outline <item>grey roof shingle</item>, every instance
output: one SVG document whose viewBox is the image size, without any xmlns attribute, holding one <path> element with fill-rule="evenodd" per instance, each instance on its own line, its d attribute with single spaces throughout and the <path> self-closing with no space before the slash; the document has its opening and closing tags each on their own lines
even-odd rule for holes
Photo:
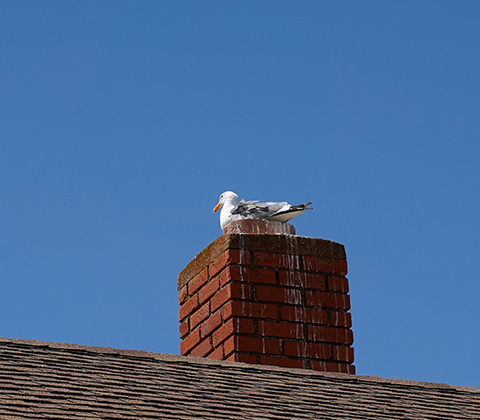
<svg viewBox="0 0 480 420">
<path fill-rule="evenodd" d="M 289 419 L 480 419 L 480 389 L 410 381 L 282 368 L 177 356 L 144 352 L 0 338 L 0 420 L 21 419 L 178 419 Z"/>
</svg>

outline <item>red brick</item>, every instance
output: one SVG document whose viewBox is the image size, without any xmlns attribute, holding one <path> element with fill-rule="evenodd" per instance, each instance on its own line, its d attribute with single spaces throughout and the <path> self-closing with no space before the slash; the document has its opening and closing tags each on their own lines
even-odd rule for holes
<svg viewBox="0 0 480 420">
<path fill-rule="evenodd" d="M 306 305 L 320 307 L 325 307 L 346 310 L 350 310 L 350 296 L 346 294 L 324 292 L 306 291 L 305 295 L 306 299 Z"/>
<path fill-rule="evenodd" d="M 313 256 L 303 256 L 304 267 L 306 271 L 322 272 L 340 274 L 347 275 L 347 263 L 345 260 L 337 259 L 332 259 L 324 258 Z"/>
<path fill-rule="evenodd" d="M 203 270 L 192 279 L 188 282 L 188 294 L 191 295 L 194 293 L 205 284 L 208 280 L 208 267 L 205 267 Z"/>
<path fill-rule="evenodd" d="M 215 348 L 229 337 L 234 334 L 249 334 L 253 333 L 254 329 L 254 323 L 252 319 L 244 318 L 237 318 L 235 319 L 231 319 L 224 324 L 218 329 L 213 333 L 213 344 Z"/>
<path fill-rule="evenodd" d="M 223 342 L 223 344 L 225 355 L 238 351 L 263 354 L 267 353 L 270 354 L 280 354 L 280 348 L 279 341 L 275 339 L 262 338 L 242 335 L 232 335 Z M 229 335 L 228 332 L 219 338 L 218 339 L 214 333 L 213 340 L 213 344 L 216 348 L 216 340 L 222 340 Z"/>
<path fill-rule="evenodd" d="M 232 281 L 242 281 L 242 276 L 243 270 L 247 269 L 246 268 L 242 266 L 234 266 L 232 265 L 227 267 L 225 270 L 221 271 L 218 277 L 220 282 L 220 286 L 222 287 L 226 284 Z"/>
<path fill-rule="evenodd" d="M 225 354 L 225 357 L 229 357 L 227 356 L 232 353 L 236 350 L 236 344 L 239 337 L 237 336 L 233 336 L 229 338 L 223 343 L 223 350 Z M 213 346 L 216 347 L 215 344 L 215 336 L 213 336 L 214 341 L 213 342 Z M 229 358 L 226 360 L 230 360 Z"/>
<path fill-rule="evenodd" d="M 226 267 L 226 257 L 225 253 L 223 253 L 213 261 L 209 266 L 209 270 L 210 276 L 213 278 L 215 276 L 222 270 Z"/>
<path fill-rule="evenodd" d="M 283 351 L 286 356 L 305 357 L 309 357 L 319 359 L 328 359 L 330 356 L 330 346 L 326 344 L 318 343 L 308 343 L 296 341 L 297 342 L 289 341 L 285 341 L 283 344 Z"/>
<path fill-rule="evenodd" d="M 235 354 L 232 354 L 225 359 L 225 360 L 229 361 L 233 361 L 236 362 L 237 360 L 237 354 L 233 353 Z"/>
<path fill-rule="evenodd" d="M 207 303 L 190 316 L 190 328 L 193 329 L 203 321 L 210 316 L 210 304 L 208 301 Z"/>
<path fill-rule="evenodd" d="M 300 305 L 303 304 L 303 298 L 302 293 L 300 289 L 288 288 L 281 287 L 277 286 L 262 286 L 260 285 L 256 287 L 256 293 L 257 301 L 277 302 L 282 303 L 288 303 Z"/>
<path fill-rule="evenodd" d="M 326 361 L 316 360 L 312 360 L 311 363 L 311 369 L 318 371 L 327 371 L 327 363 Z"/>
<path fill-rule="evenodd" d="M 260 266 L 272 267 L 281 268 L 287 268 L 293 270 L 300 270 L 300 258 L 298 255 L 282 254 L 266 252 L 255 251 L 253 252 L 254 264 Z"/>
<path fill-rule="evenodd" d="M 281 306 L 281 320 L 305 323 L 322 324 L 326 324 L 327 320 L 327 312 L 322 309 L 308 308 L 300 306 Z"/>
<path fill-rule="evenodd" d="M 188 295 L 187 292 L 187 286 L 185 285 L 178 291 L 179 303 L 181 306 L 186 300 Z"/>
<path fill-rule="evenodd" d="M 326 371 L 330 372 L 349 373 L 350 373 L 349 365 L 344 363 L 328 362 L 325 363 L 326 369 Z"/>
<path fill-rule="evenodd" d="M 179 320 L 181 321 L 186 317 L 195 311 L 199 306 L 197 293 L 196 295 L 191 296 L 184 304 L 180 306 L 179 311 Z"/>
<path fill-rule="evenodd" d="M 312 369 L 318 371 L 339 372 L 346 373 L 355 374 L 355 366 L 350 364 L 342 363 L 331 362 L 321 361 L 312 360 L 311 365 Z"/>
<path fill-rule="evenodd" d="M 319 326 L 307 325 L 308 333 L 308 340 L 325 342 L 350 345 L 353 344 L 353 333 L 350 329 Z"/>
<path fill-rule="evenodd" d="M 207 355 L 208 358 L 213 359 L 220 360 L 224 360 L 224 351 L 223 346 L 220 346 Z"/>
<path fill-rule="evenodd" d="M 188 352 L 195 346 L 200 342 L 200 336 L 199 329 L 195 329 L 197 330 L 192 331 L 188 336 L 181 341 L 180 345 L 181 355 L 187 355 Z"/>
<path fill-rule="evenodd" d="M 224 321 L 225 321 L 232 317 L 248 317 L 253 318 L 272 319 L 276 319 L 278 314 L 278 310 L 276 305 L 264 303 L 260 303 L 241 301 L 231 301 L 226 303 L 222 309 L 222 316 Z"/>
<path fill-rule="evenodd" d="M 262 341 L 263 341 L 263 345 L 262 354 L 280 354 L 280 344 L 279 340 L 275 339 L 271 339 L 263 338 Z"/>
<path fill-rule="evenodd" d="M 247 354 L 237 353 L 236 356 L 236 361 L 239 362 L 254 364 L 256 364 L 258 363 L 256 355 Z"/>
<path fill-rule="evenodd" d="M 198 292 L 199 305 L 203 305 L 208 299 L 210 299 L 219 288 L 219 278 L 215 278 L 211 280 L 201 288 Z"/>
<path fill-rule="evenodd" d="M 292 271 L 286 270 L 288 271 L 279 271 L 279 284 L 283 285 L 294 286 L 304 289 L 326 290 L 325 281 L 325 276 L 320 274 L 312 273 L 298 272 Z"/>
<path fill-rule="evenodd" d="M 224 304 L 229 300 L 234 299 L 251 300 L 252 290 L 251 286 L 244 283 L 229 283 L 224 287 L 217 292 L 211 299 L 211 308 L 213 312 Z"/>
<path fill-rule="evenodd" d="M 227 266 L 232 264 L 249 265 L 250 263 L 250 256 L 248 251 L 242 250 L 232 249 L 228 249 L 218 257 L 215 261 L 211 263 L 209 267 L 209 271 L 210 277 L 213 277 Z"/>
<path fill-rule="evenodd" d="M 258 301 L 278 302 L 285 303 L 285 293 L 283 287 L 267 286 L 256 286 L 256 296 Z"/>
<path fill-rule="evenodd" d="M 236 346 L 235 350 L 245 352 L 265 354 L 280 354 L 279 342 L 277 340 L 261 339 L 263 338 L 244 336 L 238 336 L 236 342 Z"/>
<path fill-rule="evenodd" d="M 272 284 L 276 284 L 276 272 L 272 269 L 267 269 L 255 268 L 253 269 L 246 269 L 244 275 L 244 279 L 247 281 L 252 282 L 257 284 L 262 283 Z"/>
<path fill-rule="evenodd" d="M 213 346 L 216 347 L 225 340 L 233 334 L 242 332 L 248 334 L 253 332 L 253 321 L 250 319 L 244 318 L 246 319 L 235 318 L 237 319 L 231 319 L 220 327 L 220 328 L 213 333 Z"/>
<path fill-rule="evenodd" d="M 219 279 L 220 287 L 222 287 L 229 283 L 233 281 L 241 282 L 245 281 L 244 274 L 248 268 L 244 266 L 236 265 L 228 265 L 225 269 L 220 271 L 215 278 Z"/>
<path fill-rule="evenodd" d="M 185 320 L 180 323 L 180 329 L 179 327 L 180 334 L 180 338 L 182 338 L 188 334 L 190 330 L 189 325 L 189 321 L 187 317 Z"/>
<path fill-rule="evenodd" d="M 190 356 L 195 357 L 203 357 L 212 352 L 212 350 L 213 350 L 211 337 L 209 337 L 205 339 L 204 340 L 190 351 Z"/>
<path fill-rule="evenodd" d="M 347 312 L 339 311 L 329 311 L 330 315 L 330 326 L 341 327 L 351 328 L 352 326 L 352 321 L 351 314 Z"/>
<path fill-rule="evenodd" d="M 328 285 L 328 290 L 334 292 L 347 293 L 349 292 L 349 288 L 348 281 L 346 277 L 328 277 L 327 281 Z"/>
<path fill-rule="evenodd" d="M 223 285 L 230 281 L 234 281 L 258 283 L 276 284 L 276 272 L 272 269 L 252 268 L 241 266 L 228 266 L 226 270 L 222 271 L 219 276 L 222 285 Z"/>
<path fill-rule="evenodd" d="M 297 339 L 303 339 L 304 337 L 303 324 L 287 323 L 282 323 L 271 321 L 259 321 L 259 334 L 262 336 Z"/>
<path fill-rule="evenodd" d="M 300 359 L 292 359 L 280 357 L 262 356 L 260 356 L 260 364 L 270 365 L 283 367 L 294 368 L 303 368 L 304 366 L 304 361 Z"/>
<path fill-rule="evenodd" d="M 352 347 L 344 346 L 339 346 L 333 345 L 331 346 L 332 354 L 332 358 L 334 361 L 343 362 L 353 363 L 354 359 L 354 350 Z"/>
<path fill-rule="evenodd" d="M 207 336 L 211 334 L 221 326 L 222 320 L 221 316 L 220 311 L 217 311 L 217 312 L 211 315 L 200 327 L 200 334 L 202 339 Z"/>
<path fill-rule="evenodd" d="M 212 298 L 210 302 L 211 304 L 211 311 L 215 311 L 227 302 L 231 297 L 230 292 L 229 285 L 228 285 L 218 291 Z"/>
</svg>

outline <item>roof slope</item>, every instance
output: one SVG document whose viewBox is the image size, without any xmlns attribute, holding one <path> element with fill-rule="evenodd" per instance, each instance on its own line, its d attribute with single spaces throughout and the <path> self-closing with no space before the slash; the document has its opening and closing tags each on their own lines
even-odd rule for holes
<svg viewBox="0 0 480 420">
<path fill-rule="evenodd" d="M 0 416 L 1 420 L 18 419 L 225 419 L 265 419 L 274 420 L 289 419 L 480 419 L 480 389 L 436 384 L 263 366 L 143 352 L 0 338 Z"/>
</svg>

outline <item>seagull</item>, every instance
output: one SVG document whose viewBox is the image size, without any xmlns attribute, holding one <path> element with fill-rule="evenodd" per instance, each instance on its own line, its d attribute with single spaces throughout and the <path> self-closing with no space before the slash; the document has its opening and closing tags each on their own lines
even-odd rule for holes
<svg viewBox="0 0 480 420">
<path fill-rule="evenodd" d="M 301 214 L 305 210 L 312 210 L 306 207 L 313 203 L 311 202 L 299 205 L 292 205 L 286 202 L 269 202 L 261 203 L 257 201 L 246 201 L 242 199 L 239 203 L 237 194 L 231 191 L 226 191 L 220 195 L 219 202 L 212 211 L 215 212 L 222 208 L 220 215 L 220 224 L 222 229 L 231 222 L 235 220 L 246 219 L 262 219 L 272 221 L 286 222 Z"/>
</svg>

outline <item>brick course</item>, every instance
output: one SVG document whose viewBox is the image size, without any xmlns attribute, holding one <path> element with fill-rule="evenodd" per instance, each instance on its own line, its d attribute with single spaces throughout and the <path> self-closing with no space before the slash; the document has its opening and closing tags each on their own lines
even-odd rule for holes
<svg viewBox="0 0 480 420">
<path fill-rule="evenodd" d="M 219 359 L 337 372 L 354 373 L 351 322 L 350 303 L 345 252 L 342 245 L 320 239 L 282 235 L 232 234 L 219 238 L 198 255 L 179 275 L 179 286 L 181 354 Z"/>
</svg>

